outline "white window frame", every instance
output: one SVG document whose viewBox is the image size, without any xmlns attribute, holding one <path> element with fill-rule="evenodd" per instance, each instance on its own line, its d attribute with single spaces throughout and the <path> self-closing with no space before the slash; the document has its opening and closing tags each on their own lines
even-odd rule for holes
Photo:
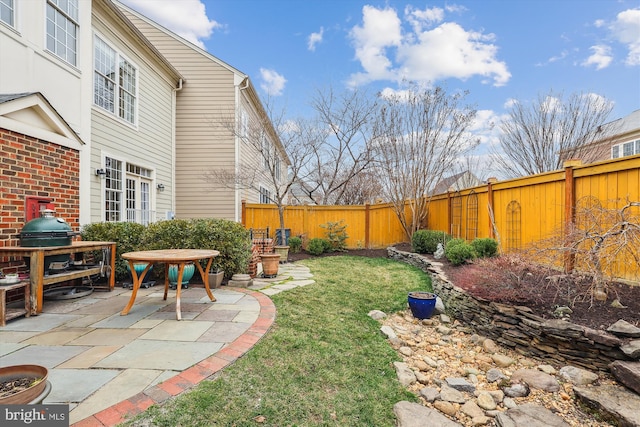
<svg viewBox="0 0 640 427">
<path fill-rule="evenodd" d="M 612 159 L 630 156 L 640 154 L 640 139 L 638 139 L 614 145 L 611 148 L 611 157 Z M 628 151 L 625 153 L 625 149 Z"/>
<path fill-rule="evenodd" d="M 98 34 L 94 34 L 93 54 L 94 52 L 93 71 L 94 80 L 93 89 L 93 104 L 132 125 L 137 127 L 138 110 L 139 68 Z M 99 49 L 109 55 L 97 55 Z M 131 73 L 123 74 L 124 69 L 128 69 Z M 105 73 L 110 66 L 111 73 Z M 113 96 L 110 99 L 104 94 Z M 111 59 L 111 64 L 105 63 Z M 103 63 L 96 63 L 104 59 Z M 126 78 L 132 74 L 132 78 Z M 123 101 L 127 104 L 123 107 Z"/>
<path fill-rule="evenodd" d="M 16 30 L 16 0 L 0 0 L 0 22 Z M 10 23 L 6 17 L 11 21 Z M 5 16 L 5 19 L 2 17 Z"/>
<path fill-rule="evenodd" d="M 105 154 L 103 163 L 105 167 L 106 175 L 103 189 L 104 203 L 101 214 L 106 222 L 134 222 L 146 225 L 155 221 L 154 200 L 153 190 L 155 186 L 155 173 L 153 169 L 110 155 Z M 111 185 L 114 183 L 119 185 Z"/>
<path fill-rule="evenodd" d="M 45 45 L 47 50 L 71 65 L 77 66 L 78 62 L 78 38 L 80 33 L 79 28 L 79 0 L 46 0 L 46 7 L 45 30 Z"/>
<path fill-rule="evenodd" d="M 271 192 L 270 190 L 269 190 L 265 187 L 261 185 L 259 188 L 259 203 L 264 204 L 268 204 L 272 203 Z"/>
</svg>

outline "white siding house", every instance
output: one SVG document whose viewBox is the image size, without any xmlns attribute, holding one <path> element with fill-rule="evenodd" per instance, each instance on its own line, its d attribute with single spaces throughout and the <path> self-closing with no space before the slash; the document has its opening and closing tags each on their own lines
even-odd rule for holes
<svg viewBox="0 0 640 427">
<path fill-rule="evenodd" d="M 94 0 L 92 20 L 92 63 L 87 67 L 91 82 L 91 169 L 96 172 L 91 177 L 91 221 L 131 221 L 145 224 L 170 217 L 174 211 L 175 183 L 175 144 L 174 133 L 176 94 L 181 85 L 181 76 L 110 0 Z"/>
<path fill-rule="evenodd" d="M 165 217 L 174 210 L 175 177 L 175 100 L 182 81 L 181 76 L 110 0 L 3 0 L 0 4 L 0 49 L 3 65 L 0 69 L 0 130 L 4 129 L 1 147 L 9 154 L 6 161 L 15 162 L 21 171 L 41 170 L 50 182 L 36 185 L 19 196 L 25 198 L 41 192 L 55 204 L 56 188 L 65 193 L 64 208 L 74 225 L 106 220 L 146 222 Z M 58 154 L 54 164 L 46 164 L 47 157 L 33 164 L 22 154 L 26 143 L 56 152 L 58 146 L 71 149 L 71 154 Z M 47 175 L 49 168 L 58 167 L 69 155 L 75 159 L 74 168 L 67 168 L 66 176 Z M 10 163 L 1 165 L 10 170 Z"/>
<path fill-rule="evenodd" d="M 263 195 L 274 191 L 273 182 L 263 175 L 249 188 L 242 186 L 235 187 L 206 178 L 208 172 L 223 169 L 231 172 L 247 167 L 254 168 L 259 175 L 264 171 L 260 153 L 255 144 L 244 142 L 241 131 L 256 123 L 264 123 L 266 142 L 282 159 L 282 177 L 286 179 L 287 157 L 270 123 L 264 121 L 265 112 L 255 89 L 245 74 L 137 12 L 117 2 L 120 8 L 153 45 L 168 59 L 184 78 L 183 89 L 177 94 L 175 183 L 176 195 L 176 214 L 178 218 L 214 217 L 240 221 L 242 199 L 254 203 L 268 200 Z"/>
</svg>

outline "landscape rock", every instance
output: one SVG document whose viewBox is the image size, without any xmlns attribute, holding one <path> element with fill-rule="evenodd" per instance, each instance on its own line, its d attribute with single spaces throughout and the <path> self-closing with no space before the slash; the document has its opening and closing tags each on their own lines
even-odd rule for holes
<svg viewBox="0 0 640 427">
<path fill-rule="evenodd" d="M 496 425 L 500 427 L 569 427 L 569 424 L 549 410 L 544 407 L 532 404 L 524 404 L 500 414 L 496 418 Z"/>
<path fill-rule="evenodd" d="M 496 401 L 492 395 L 488 391 L 484 391 L 479 393 L 476 399 L 477 405 L 481 408 L 485 410 L 494 410 L 497 406 Z"/>
<path fill-rule="evenodd" d="M 511 366 L 515 361 L 515 360 L 507 356 L 500 354 L 493 354 L 492 357 L 493 362 L 498 366 L 504 368 Z"/>
<path fill-rule="evenodd" d="M 508 377 L 503 374 L 500 370 L 495 368 L 490 368 L 486 373 L 486 378 L 488 382 L 492 383 L 503 379 L 507 379 Z"/>
<path fill-rule="evenodd" d="M 466 399 L 462 392 L 450 387 L 446 384 L 442 384 L 440 392 L 440 398 L 442 401 L 458 403 L 465 403 Z"/>
<path fill-rule="evenodd" d="M 417 382 L 417 379 L 413 371 L 409 368 L 407 364 L 402 362 L 393 362 L 399 382 L 405 387 L 407 387 Z"/>
<path fill-rule="evenodd" d="M 445 414 L 450 416 L 454 416 L 457 413 L 458 409 L 456 405 L 448 401 L 439 400 L 434 402 L 434 407 L 441 412 Z"/>
<path fill-rule="evenodd" d="M 396 423 L 397 427 L 461 427 L 462 425 L 451 420 L 437 411 L 433 409 L 425 407 L 417 403 L 402 401 L 395 404 L 393 408 L 396 419 Z"/>
<path fill-rule="evenodd" d="M 576 397 L 589 406 L 601 411 L 604 411 L 617 420 L 618 425 L 622 427 L 636 427 L 640 426 L 640 396 L 629 391 L 622 387 L 613 385 L 604 385 L 595 387 L 573 387 Z"/>
<path fill-rule="evenodd" d="M 482 345 L 485 351 L 491 354 L 499 352 L 499 348 L 493 340 L 489 339 L 485 339 L 482 343 Z"/>
<path fill-rule="evenodd" d="M 520 369 L 513 373 L 511 377 L 512 382 L 525 382 L 529 387 L 546 391 L 547 392 L 555 392 L 560 390 L 560 386 L 557 380 L 553 376 L 537 370 L 529 369 Z"/>
<path fill-rule="evenodd" d="M 383 319 L 387 317 L 386 313 L 383 312 L 379 310 L 371 310 L 368 314 L 371 318 L 375 320 L 379 320 Z"/>
<path fill-rule="evenodd" d="M 420 396 L 424 398 L 427 402 L 432 402 L 439 398 L 440 397 L 440 393 L 437 389 L 430 387 L 425 387 L 420 390 Z"/>
<path fill-rule="evenodd" d="M 640 359 L 640 340 L 632 340 L 620 346 L 621 351 L 631 358 L 634 359 Z"/>
<path fill-rule="evenodd" d="M 618 381 L 636 393 L 640 395 L 640 362 L 615 361 L 610 366 L 610 368 L 612 373 Z"/>
<path fill-rule="evenodd" d="M 608 326 L 607 331 L 619 336 L 635 338 L 640 338 L 640 328 L 637 327 L 621 319 L 609 327 Z"/>
<path fill-rule="evenodd" d="M 484 416 L 484 411 L 473 401 L 468 401 L 460 408 L 461 412 L 462 412 L 472 418 L 477 417 Z"/>
<path fill-rule="evenodd" d="M 505 395 L 511 398 L 515 398 L 524 397 L 528 396 L 530 394 L 530 390 L 527 384 L 523 384 L 517 383 L 519 384 L 514 384 L 508 387 L 505 387 L 502 389 Z"/>
<path fill-rule="evenodd" d="M 388 339 L 392 339 L 397 338 L 397 336 L 395 332 L 390 326 L 385 325 L 380 328 L 380 330 L 384 336 L 385 335 Z"/>
<path fill-rule="evenodd" d="M 577 385 L 586 385 L 594 383 L 598 379 L 598 375 L 592 372 L 586 370 L 571 366 L 566 366 L 560 369 L 559 374 L 562 378 L 571 383 Z"/>
<path fill-rule="evenodd" d="M 472 393 L 475 391 L 475 386 L 467 381 L 463 378 L 446 378 L 447 385 L 450 387 L 460 391 Z"/>
</svg>

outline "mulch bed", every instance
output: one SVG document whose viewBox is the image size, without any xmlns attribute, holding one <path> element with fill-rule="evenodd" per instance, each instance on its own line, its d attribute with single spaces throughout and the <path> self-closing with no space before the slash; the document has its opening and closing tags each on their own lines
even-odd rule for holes
<svg viewBox="0 0 640 427">
<path fill-rule="evenodd" d="M 558 318 L 554 313 L 557 307 L 569 307 L 572 312 L 567 317 L 573 323 L 596 329 L 605 329 L 620 319 L 640 327 L 640 287 L 617 282 L 608 284 L 608 297 L 606 301 L 592 300 L 590 290 L 591 280 L 574 274 L 556 281 L 547 278 L 558 275 L 558 272 L 528 263 L 513 257 L 499 257 L 474 262 L 463 266 L 453 266 L 445 259 L 437 260 L 443 264 L 443 270 L 454 284 L 471 294 L 491 301 L 528 307 L 538 316 L 548 319 Z M 323 254 L 319 257 L 347 255 L 369 257 L 387 257 L 387 249 L 363 249 Z M 290 262 L 315 257 L 303 251 L 297 254 L 289 253 Z M 400 250 L 411 252 L 411 246 L 407 244 L 395 245 Z M 611 305 L 616 299 L 625 308 L 616 308 Z"/>
</svg>

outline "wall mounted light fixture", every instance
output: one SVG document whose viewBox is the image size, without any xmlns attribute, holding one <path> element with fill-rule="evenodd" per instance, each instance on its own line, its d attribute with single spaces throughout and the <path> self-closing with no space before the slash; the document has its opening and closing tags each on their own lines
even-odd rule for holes
<svg viewBox="0 0 640 427">
<path fill-rule="evenodd" d="M 106 170 L 101 168 L 97 169 L 96 168 L 95 175 L 101 177 L 105 177 L 106 175 Z"/>
<path fill-rule="evenodd" d="M 162 183 L 158 184 L 157 183 L 157 187 L 156 185 L 158 191 L 164 191 L 165 187 L 164 184 L 160 184 Z"/>
</svg>

